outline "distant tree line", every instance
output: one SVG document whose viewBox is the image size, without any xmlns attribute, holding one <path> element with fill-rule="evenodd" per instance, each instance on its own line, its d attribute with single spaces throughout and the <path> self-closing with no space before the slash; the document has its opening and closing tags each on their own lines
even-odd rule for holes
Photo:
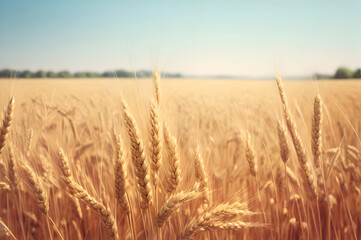
<svg viewBox="0 0 361 240">
<path fill-rule="evenodd" d="M 353 71 L 346 67 L 339 67 L 334 74 L 335 75 L 315 73 L 315 78 L 318 79 L 361 79 L 361 68 L 357 69 L 354 71 Z"/>
<path fill-rule="evenodd" d="M 134 78 L 134 72 L 132 71 L 121 70 L 111 71 L 107 71 L 102 73 L 94 72 L 80 72 L 72 73 L 68 71 L 61 71 L 57 72 L 51 71 L 38 71 L 34 72 L 26 70 L 22 71 L 17 71 L 9 69 L 0 70 L 0 78 Z M 361 78 L 361 68 L 357 69 L 353 71 L 346 67 L 339 67 L 336 71 L 334 75 L 316 73 L 315 75 L 316 79 L 342 79 Z M 135 71 L 138 78 L 145 78 L 150 77 L 153 75 L 152 71 L 144 70 L 139 71 Z M 170 78 L 182 78 L 183 76 L 178 73 L 173 74 L 169 73 L 165 73 L 165 77 Z"/>
<path fill-rule="evenodd" d="M 107 71 L 102 73 L 92 72 L 80 72 L 72 73 L 68 71 L 61 71 L 57 72 L 51 71 L 38 71 L 34 72 L 26 70 L 22 71 L 17 71 L 9 69 L 0 70 L 0 78 L 103 78 L 134 78 L 134 72 L 125 70 Z M 142 78 L 151 77 L 153 73 L 150 71 L 145 70 L 141 70 L 136 72 L 137 77 Z M 169 74 L 165 74 L 165 77 L 170 78 L 180 78 L 183 76 L 179 73 L 173 74 L 167 73 Z"/>
<path fill-rule="evenodd" d="M 357 69 L 354 71 L 353 71 L 346 67 L 341 67 L 337 69 L 334 75 L 334 78 L 337 79 L 357 78 L 361 78 L 361 68 Z"/>
</svg>

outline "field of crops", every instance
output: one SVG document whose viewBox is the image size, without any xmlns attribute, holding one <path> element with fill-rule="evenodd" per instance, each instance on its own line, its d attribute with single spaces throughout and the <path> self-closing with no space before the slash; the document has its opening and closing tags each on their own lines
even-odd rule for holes
<svg viewBox="0 0 361 240">
<path fill-rule="evenodd" d="M 1 120 L 0 145 L 0 239 L 237 239 L 361 239 L 361 138 L 361 80 L 288 81 L 279 77 L 273 81 L 251 80 L 161 79 L 156 73 L 154 79 L 30 80 L 0 80 L 0 104 L 4 109 Z"/>
</svg>

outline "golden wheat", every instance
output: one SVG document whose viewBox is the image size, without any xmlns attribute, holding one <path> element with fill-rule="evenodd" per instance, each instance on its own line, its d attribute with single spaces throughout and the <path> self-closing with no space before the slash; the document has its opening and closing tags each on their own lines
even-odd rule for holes
<svg viewBox="0 0 361 240">
<path fill-rule="evenodd" d="M 118 202 L 123 210 L 127 213 L 129 213 L 130 209 L 128 200 L 126 196 L 127 186 L 127 176 L 126 163 L 123 158 L 123 151 L 121 142 L 120 137 L 117 137 L 117 141 L 116 146 L 117 153 L 116 157 L 114 170 L 115 174 L 115 196 L 118 200 Z"/>
<path fill-rule="evenodd" d="M 247 133 L 246 150 L 246 156 L 250 172 L 253 177 L 256 177 L 258 168 L 257 167 L 256 158 L 255 154 L 251 141 L 251 137 L 249 133 Z"/>
<path fill-rule="evenodd" d="M 40 181 L 37 176 L 33 169 L 32 169 L 27 163 L 22 166 L 22 170 L 23 169 L 25 174 L 26 180 L 31 189 L 39 207 L 41 211 L 44 215 L 48 215 L 49 209 L 49 200 L 47 194 L 45 190 L 41 184 Z"/>
<path fill-rule="evenodd" d="M 16 169 L 14 155 L 12 149 L 13 148 L 9 148 L 9 157 L 8 172 L 11 185 L 12 186 L 12 190 L 15 191 L 18 189 L 19 184 L 18 175 Z"/>
<path fill-rule="evenodd" d="M 7 108 L 4 113 L 4 116 L 2 125 L 0 129 L 0 156 L 6 143 L 6 140 L 12 124 L 13 118 L 14 109 L 15 105 L 15 99 L 16 98 L 12 97 L 9 102 Z"/>
<path fill-rule="evenodd" d="M 213 209 L 209 210 L 206 210 L 203 214 L 198 217 L 194 217 L 185 228 L 181 237 L 185 239 L 190 239 L 196 234 L 200 232 L 209 230 L 213 228 L 222 228 L 221 226 L 226 223 L 228 224 L 234 222 L 238 223 L 239 219 L 238 218 L 252 215 L 255 213 L 245 210 L 243 205 L 237 202 L 232 204 L 228 203 L 220 204 Z"/>
<path fill-rule="evenodd" d="M 128 107 L 124 99 L 122 99 L 123 115 L 124 119 L 127 129 L 131 144 L 132 161 L 135 169 L 135 174 L 137 178 L 138 191 L 141 199 L 141 206 L 143 209 L 148 208 L 152 201 L 152 190 L 150 184 L 149 169 L 148 164 L 144 150 L 144 146 L 142 141 L 139 137 L 140 134 L 134 118 L 129 111 Z"/>
<path fill-rule="evenodd" d="M 158 185 L 159 179 L 159 170 L 161 166 L 162 154 L 162 142 L 160 136 L 160 127 L 161 129 L 158 113 L 158 104 L 157 104 L 153 101 L 151 102 L 150 113 L 150 117 L 151 121 L 150 128 L 150 149 L 151 163 L 152 173 L 151 171 L 153 183 L 155 187 Z"/>
<path fill-rule="evenodd" d="M 289 109 L 282 81 L 279 75 L 277 75 L 276 80 L 278 87 L 279 92 L 283 106 L 283 110 L 288 129 L 292 138 L 293 142 L 299 162 L 304 182 L 304 186 L 306 190 L 311 198 L 317 198 L 317 188 L 316 188 L 312 171 L 306 156 L 306 152 L 305 148 L 296 128 L 296 125 L 293 119 Z"/>
<path fill-rule="evenodd" d="M 42 81 L 46 90 L 55 85 L 57 90 L 52 96 L 44 92 L 38 94 L 37 80 L 26 81 L 31 97 L 21 88 L 16 91 L 17 106 L 15 110 L 13 99 L 6 103 L 1 130 L 0 193 L 0 238 L 29 239 L 108 239 L 112 238 L 131 239 L 178 239 L 183 238 L 216 239 L 360 239 L 361 207 L 360 202 L 361 164 L 359 131 L 361 115 L 357 81 L 319 82 L 315 91 L 314 82 L 294 81 L 283 84 L 279 75 L 276 79 L 282 106 L 271 100 L 275 91 L 266 91 L 276 82 L 257 82 L 223 81 L 221 89 L 218 81 L 166 81 L 161 97 L 159 72 L 155 72 L 153 79 L 137 80 L 137 84 L 130 80 L 112 81 L 103 80 L 84 85 L 81 81 Z M 128 99 L 122 99 L 120 109 L 116 94 L 109 94 L 119 82 Z M 281 106 L 284 119 L 277 122 L 277 109 Z M 247 127 L 253 135 L 242 137 Z M 289 148 L 288 133 L 295 147 Z M 285 86 L 291 97 L 286 99 Z M 146 87 L 153 84 L 153 91 Z M 296 110 L 293 115 L 293 104 Z"/>
<path fill-rule="evenodd" d="M 181 172 L 179 167 L 180 161 L 178 150 L 178 146 L 175 137 L 172 136 L 168 127 L 165 123 L 164 125 L 164 130 L 163 128 L 165 145 L 168 153 L 167 160 L 168 158 L 167 181 L 167 190 L 170 194 L 171 193 L 175 192 L 179 186 L 179 184 L 181 180 L 180 176 Z"/>
<path fill-rule="evenodd" d="M 178 211 L 181 206 L 186 203 L 200 196 L 200 192 L 194 191 L 190 191 L 188 192 L 181 192 L 173 195 L 168 198 L 161 208 L 159 214 L 158 212 L 157 221 L 159 227 L 160 227 L 171 218 L 171 216 L 174 212 Z"/>
</svg>

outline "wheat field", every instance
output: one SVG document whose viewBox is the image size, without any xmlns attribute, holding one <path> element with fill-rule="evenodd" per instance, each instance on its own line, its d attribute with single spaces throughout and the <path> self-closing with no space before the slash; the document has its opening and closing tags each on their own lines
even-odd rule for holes
<svg viewBox="0 0 361 240">
<path fill-rule="evenodd" d="M 274 81 L 254 80 L 250 81 L 191 79 L 162 79 L 156 71 L 153 79 L 38 80 L 0 80 L 0 105 L 3 109 L 0 137 L 0 239 L 241 239 L 361 239 L 361 195 L 360 191 L 361 173 L 361 118 L 361 81 L 332 80 L 312 81 L 289 81 L 277 75 Z"/>
</svg>

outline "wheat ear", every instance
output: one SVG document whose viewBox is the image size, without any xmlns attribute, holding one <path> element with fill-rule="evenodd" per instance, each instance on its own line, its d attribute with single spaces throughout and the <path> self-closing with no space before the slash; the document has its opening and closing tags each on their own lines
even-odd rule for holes
<svg viewBox="0 0 361 240">
<path fill-rule="evenodd" d="M 196 191 L 185 192 L 181 192 L 173 195 L 168 198 L 161 208 L 158 214 L 157 219 L 158 226 L 160 227 L 166 222 L 170 219 L 173 213 L 178 211 L 184 203 L 188 202 L 200 196 L 201 194 L 200 192 Z"/>
<path fill-rule="evenodd" d="M 286 190 L 287 196 L 289 196 L 289 190 L 287 174 L 287 162 L 289 159 L 289 147 L 288 140 L 286 135 L 286 131 L 283 125 L 283 123 L 282 125 L 278 119 L 277 124 L 277 129 L 279 142 L 280 150 L 280 154 L 281 158 L 284 163 L 285 175 L 285 188 L 281 188 Z"/>
<path fill-rule="evenodd" d="M 247 223 L 243 221 L 238 221 L 234 222 L 230 222 L 216 223 L 211 225 L 210 228 L 211 230 L 212 228 L 219 229 L 226 229 L 237 230 L 244 229 L 244 228 L 253 226 L 254 224 Z"/>
<path fill-rule="evenodd" d="M 69 162 L 62 148 L 59 148 L 59 152 L 58 153 L 60 169 L 61 169 L 63 177 L 62 177 L 64 182 L 68 185 L 73 181 L 72 176 L 69 164 Z"/>
<path fill-rule="evenodd" d="M 360 152 L 355 146 L 349 145 L 348 144 L 347 149 L 348 153 L 352 152 L 354 156 L 352 157 L 356 158 L 353 160 L 357 160 L 357 156 L 361 155 L 360 154 Z"/>
<path fill-rule="evenodd" d="M 179 185 L 181 179 L 180 176 L 180 170 L 179 166 L 180 162 L 178 150 L 178 146 L 175 138 L 172 136 L 168 127 L 165 123 L 164 125 L 164 139 L 166 148 L 168 153 L 168 157 L 167 182 L 167 190 L 170 194 L 171 193 L 175 192 Z"/>
<path fill-rule="evenodd" d="M 18 189 L 19 182 L 18 177 L 16 170 L 14 155 L 12 149 L 13 148 L 9 148 L 9 158 L 8 171 L 10 182 L 11 182 L 12 190 L 15 191 Z"/>
<path fill-rule="evenodd" d="M 251 137 L 249 133 L 247 132 L 246 151 L 246 156 L 250 171 L 251 175 L 255 178 L 256 185 L 258 197 L 258 199 L 261 205 L 264 217 L 265 222 L 267 222 L 265 211 L 262 201 L 260 193 L 260 188 L 257 175 L 258 171 L 257 162 L 255 152 L 251 142 Z"/>
<path fill-rule="evenodd" d="M 312 152 L 316 169 L 317 181 L 319 189 L 319 197 L 324 199 L 326 197 L 324 193 L 324 188 L 323 179 L 322 174 L 323 176 L 323 165 L 321 161 L 322 145 L 322 122 L 323 118 L 322 111 L 322 101 L 320 95 L 316 95 L 314 99 L 314 110 L 312 120 L 312 131 L 311 144 Z"/>
<path fill-rule="evenodd" d="M 6 169 L 5 165 L 0 157 L 0 175 L 5 176 L 6 174 Z"/>
<path fill-rule="evenodd" d="M 145 209 L 151 204 L 152 200 L 152 190 L 149 181 L 149 169 L 144 150 L 144 146 L 142 141 L 139 137 L 140 134 L 134 118 L 129 111 L 126 103 L 124 99 L 122 99 L 123 115 L 130 140 L 131 144 L 131 156 L 133 164 L 135 168 L 135 174 L 137 179 L 138 191 L 141 198 L 141 208 Z"/>
<path fill-rule="evenodd" d="M 29 157 L 30 156 L 31 148 L 33 140 L 33 134 L 34 134 L 32 129 L 31 129 L 28 136 L 27 140 L 27 144 L 26 157 Z"/>
<path fill-rule="evenodd" d="M 302 174 L 306 191 L 311 198 L 317 198 L 317 189 L 315 185 L 314 178 L 312 174 L 310 166 L 306 156 L 306 151 L 304 147 L 303 143 L 297 131 L 296 126 L 289 109 L 287 99 L 285 95 L 283 84 L 280 75 L 276 75 L 276 80 L 280 96 L 282 102 L 284 115 L 287 125 L 290 134 L 295 148 Z"/>
<path fill-rule="evenodd" d="M 205 171 L 204 162 L 200 152 L 199 147 L 197 147 L 195 157 L 195 174 L 196 180 L 199 184 L 199 190 L 202 191 L 207 191 L 208 189 L 208 180 L 207 175 Z"/>
<path fill-rule="evenodd" d="M 359 165 L 360 167 L 361 160 L 360 162 L 361 158 L 357 157 L 360 155 L 357 148 L 354 147 L 349 145 L 348 147 L 347 145 L 346 152 L 346 160 L 348 161 L 352 161 L 355 165 Z"/>
<path fill-rule="evenodd" d="M 6 143 L 7 136 L 10 130 L 12 123 L 13 119 L 13 115 L 15 103 L 15 101 L 14 97 L 12 97 L 9 102 L 6 111 L 5 109 L 3 123 L 0 130 L 0 156 Z"/>
<path fill-rule="evenodd" d="M 209 230 L 213 228 L 218 228 L 224 224 L 232 222 L 236 223 L 242 219 L 239 218 L 248 216 L 256 214 L 252 212 L 244 209 L 244 205 L 237 202 L 236 203 L 230 204 L 231 203 L 220 204 L 212 210 L 208 210 L 206 211 L 198 217 L 193 218 L 185 227 L 182 234 L 182 238 L 186 239 L 190 239 L 196 234 L 200 232 Z"/>
<path fill-rule="evenodd" d="M 286 131 L 283 125 L 281 125 L 280 121 L 277 121 L 277 128 L 279 141 L 280 149 L 280 153 L 282 161 L 286 164 L 289 159 L 289 145 L 288 140 L 286 135 Z"/>
<path fill-rule="evenodd" d="M 130 209 L 129 203 L 127 199 L 126 193 L 127 185 L 127 178 L 126 163 L 123 158 L 123 151 L 121 142 L 120 137 L 117 137 L 116 146 L 117 156 L 115 162 L 115 169 L 114 167 L 115 175 L 115 196 L 118 200 L 118 202 L 123 210 L 124 212 L 129 213 Z"/>
<path fill-rule="evenodd" d="M 321 166 L 320 162 L 321 158 L 322 146 L 322 132 L 321 128 L 322 122 L 322 103 L 321 99 L 319 95 L 316 95 L 314 101 L 314 111 L 312 119 L 312 139 L 311 143 L 312 151 L 316 168 L 320 168 Z"/>
<path fill-rule="evenodd" d="M 162 157 L 162 143 L 160 133 L 160 125 L 158 113 L 159 112 L 159 108 L 158 104 L 153 101 L 151 102 L 150 111 L 150 144 L 151 142 L 150 148 L 152 176 L 153 185 L 156 187 L 157 186 L 159 182 L 159 178 L 158 174 L 161 163 Z"/>
<path fill-rule="evenodd" d="M 251 137 L 249 133 L 247 133 L 246 150 L 246 157 L 250 171 L 250 172 L 253 177 L 256 177 L 258 168 L 257 167 L 256 159 L 255 154 L 253 147 L 251 143 Z"/>
<path fill-rule="evenodd" d="M 70 193 L 70 192 L 67 194 L 70 199 L 71 203 L 72 210 L 75 215 L 76 216 L 80 218 L 81 219 L 83 219 L 83 215 L 81 207 L 79 200 L 72 195 Z"/>
<path fill-rule="evenodd" d="M 153 74 L 153 78 L 155 94 L 156 98 L 157 104 L 160 105 L 161 99 L 160 82 L 160 74 L 158 70 L 155 70 Z"/>
<path fill-rule="evenodd" d="M 11 191 L 11 187 L 5 182 L 0 182 L 0 190 L 4 190 Z"/>
<path fill-rule="evenodd" d="M 70 194 L 84 203 L 95 211 L 100 216 L 102 221 L 111 237 L 118 240 L 118 232 L 116 223 L 109 209 L 104 206 L 100 201 L 98 201 L 93 197 L 84 189 L 81 186 L 74 182 L 70 169 L 68 160 L 65 155 L 62 149 L 60 147 L 59 152 L 59 163 L 62 173 L 62 179 L 66 184 L 69 190 Z"/>
<path fill-rule="evenodd" d="M 39 154 L 39 167 L 42 172 L 42 176 L 43 180 L 47 183 L 49 183 L 52 176 L 51 175 L 52 168 L 51 165 L 45 156 L 41 154 L 40 156 Z"/>
<path fill-rule="evenodd" d="M 300 185 L 299 184 L 298 179 L 296 175 L 292 170 L 291 168 L 287 167 L 286 166 L 286 171 L 288 179 L 290 180 L 291 184 L 297 188 L 299 188 Z"/>
<path fill-rule="evenodd" d="M 109 235 L 113 238 L 118 240 L 118 231 L 116 223 L 114 218 L 109 208 L 105 207 L 105 205 L 91 196 L 88 192 L 75 182 L 71 181 L 69 185 L 68 186 L 70 190 L 70 193 L 84 203 L 91 208 L 99 215 L 100 215 L 102 221 L 108 231 Z"/>
<path fill-rule="evenodd" d="M 59 147 L 58 157 L 59 159 L 59 163 L 62 173 L 62 178 L 66 185 L 69 186 L 73 180 L 73 177 L 70 169 L 69 162 L 62 148 Z M 71 197 L 73 202 L 74 202 L 74 206 L 77 212 L 77 214 L 81 219 L 83 215 L 80 207 L 79 200 L 73 196 L 69 196 Z"/>
<path fill-rule="evenodd" d="M 36 199 L 38 205 L 41 211 L 44 215 L 48 215 L 49 209 L 49 200 L 47 195 L 33 169 L 26 163 L 22 167 L 25 173 L 26 179 Z"/>
</svg>

